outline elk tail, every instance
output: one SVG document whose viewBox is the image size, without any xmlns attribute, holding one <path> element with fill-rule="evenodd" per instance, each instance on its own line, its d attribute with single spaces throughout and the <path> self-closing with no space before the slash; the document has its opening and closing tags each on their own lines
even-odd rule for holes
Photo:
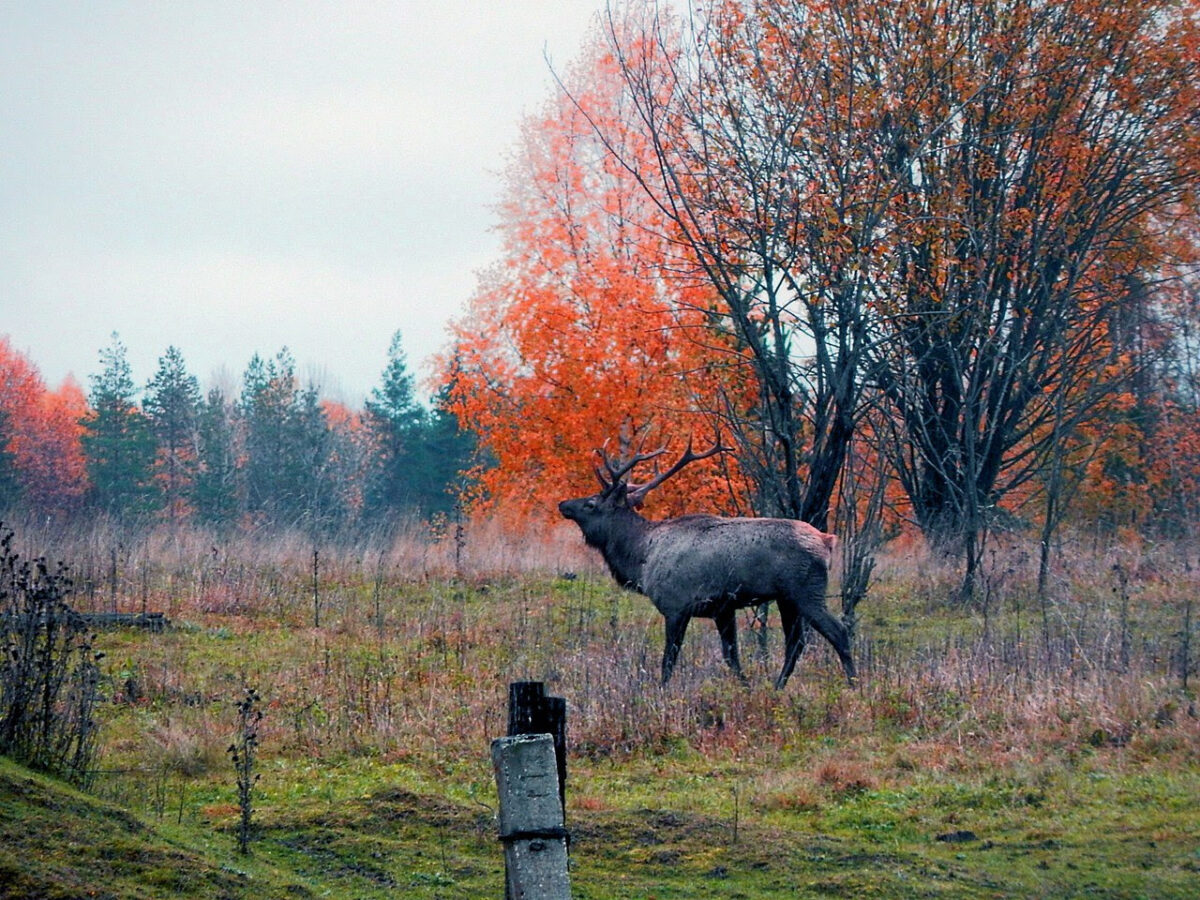
<svg viewBox="0 0 1200 900">
<path fill-rule="evenodd" d="M 833 534 L 821 533 L 820 538 L 826 549 L 827 561 L 832 560 L 834 550 L 838 542 L 837 536 Z"/>
</svg>

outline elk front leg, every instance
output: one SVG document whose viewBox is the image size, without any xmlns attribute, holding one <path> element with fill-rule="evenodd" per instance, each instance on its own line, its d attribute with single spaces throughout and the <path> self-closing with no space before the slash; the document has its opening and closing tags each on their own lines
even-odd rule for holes
<svg viewBox="0 0 1200 900">
<path fill-rule="evenodd" d="M 725 661 L 736 676 L 745 683 L 746 679 L 741 669 L 737 639 L 737 629 L 735 612 L 730 610 L 714 616 L 714 620 L 721 642 L 722 653 Z"/>
<path fill-rule="evenodd" d="M 673 672 L 684 636 L 690 619 L 689 615 L 666 616 L 665 623 L 665 644 L 662 662 L 662 683 L 667 684 Z"/>
</svg>

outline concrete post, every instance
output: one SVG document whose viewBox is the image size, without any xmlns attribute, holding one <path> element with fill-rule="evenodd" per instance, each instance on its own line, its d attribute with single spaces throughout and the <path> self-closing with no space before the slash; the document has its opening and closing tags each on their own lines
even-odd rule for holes
<svg viewBox="0 0 1200 900">
<path fill-rule="evenodd" d="M 492 756 L 499 796 L 500 838 L 505 847 L 508 896 L 515 900 L 570 900 L 570 891 L 567 867 L 567 840 L 558 785 L 558 770 L 552 736 L 545 734 L 499 738 L 492 742 Z"/>
</svg>

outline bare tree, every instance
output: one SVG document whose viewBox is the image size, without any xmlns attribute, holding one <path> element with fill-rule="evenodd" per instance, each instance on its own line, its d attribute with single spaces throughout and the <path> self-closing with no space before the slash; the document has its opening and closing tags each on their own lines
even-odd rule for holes
<svg viewBox="0 0 1200 900">
<path fill-rule="evenodd" d="M 1002 497 L 1050 469 L 1052 494 L 1061 486 L 1061 449 L 1076 427 L 1097 415 L 1134 374 L 1138 360 L 1121 340 L 1125 308 L 1143 301 L 1145 273 L 1155 265 L 1157 231 L 1176 215 L 1194 177 L 1196 161 L 1195 52 L 1184 47 L 1186 29 L 1167 3 L 1099 5 L 1080 0 L 1058 4 L 1018 4 L 989 0 L 963 0 L 943 6 L 938 17 L 896 32 L 891 54 L 881 46 L 882 80 L 899 85 L 932 84 L 932 89 L 895 93 L 893 128 L 922 137 L 896 165 L 904 183 L 892 208 L 882 339 L 873 344 L 872 375 L 897 426 L 890 454 L 921 528 L 936 545 L 960 551 L 965 561 L 964 595 L 970 595 L 986 531 Z"/>
<path fill-rule="evenodd" d="M 894 153 L 894 135 L 850 114 L 861 91 L 853 71 L 837 63 L 831 50 L 848 52 L 843 22 L 821 20 L 802 3 L 761 4 L 743 18 L 736 4 L 714 4 L 684 23 L 650 13 L 644 20 L 608 18 L 608 40 L 646 140 L 654 147 L 655 170 L 633 172 L 675 230 L 680 275 L 706 280 L 718 300 L 711 311 L 713 325 L 734 335 L 739 362 L 751 365 L 758 390 L 752 402 L 726 395 L 722 408 L 713 410 L 739 445 L 739 463 L 756 484 L 758 512 L 794 517 L 825 528 L 863 401 L 861 370 L 871 337 L 869 303 L 874 288 L 867 261 L 876 250 L 894 180 L 880 163 Z"/>
</svg>

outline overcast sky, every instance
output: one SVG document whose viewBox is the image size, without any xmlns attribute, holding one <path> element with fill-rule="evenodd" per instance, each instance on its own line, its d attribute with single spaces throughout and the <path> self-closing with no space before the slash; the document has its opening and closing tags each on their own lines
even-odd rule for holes
<svg viewBox="0 0 1200 900">
<path fill-rule="evenodd" d="M 399 328 L 414 369 L 445 344 L 445 324 L 472 292 L 477 271 L 498 255 L 491 204 L 498 198 L 505 158 L 516 142 L 522 117 L 539 109 L 554 89 L 544 53 L 563 69 L 576 55 L 603 0 L 415 0 L 280 2 L 196 0 L 164 2 L 0 0 L 0 331 L 33 360 L 52 388 L 71 372 L 85 388 L 113 331 L 120 332 L 139 385 L 150 379 L 165 348 L 176 345 L 205 386 L 223 374 L 236 384 L 254 352 L 270 357 L 287 345 L 303 378 L 315 378 L 328 394 L 356 405 L 380 379 L 391 334 Z"/>
</svg>

